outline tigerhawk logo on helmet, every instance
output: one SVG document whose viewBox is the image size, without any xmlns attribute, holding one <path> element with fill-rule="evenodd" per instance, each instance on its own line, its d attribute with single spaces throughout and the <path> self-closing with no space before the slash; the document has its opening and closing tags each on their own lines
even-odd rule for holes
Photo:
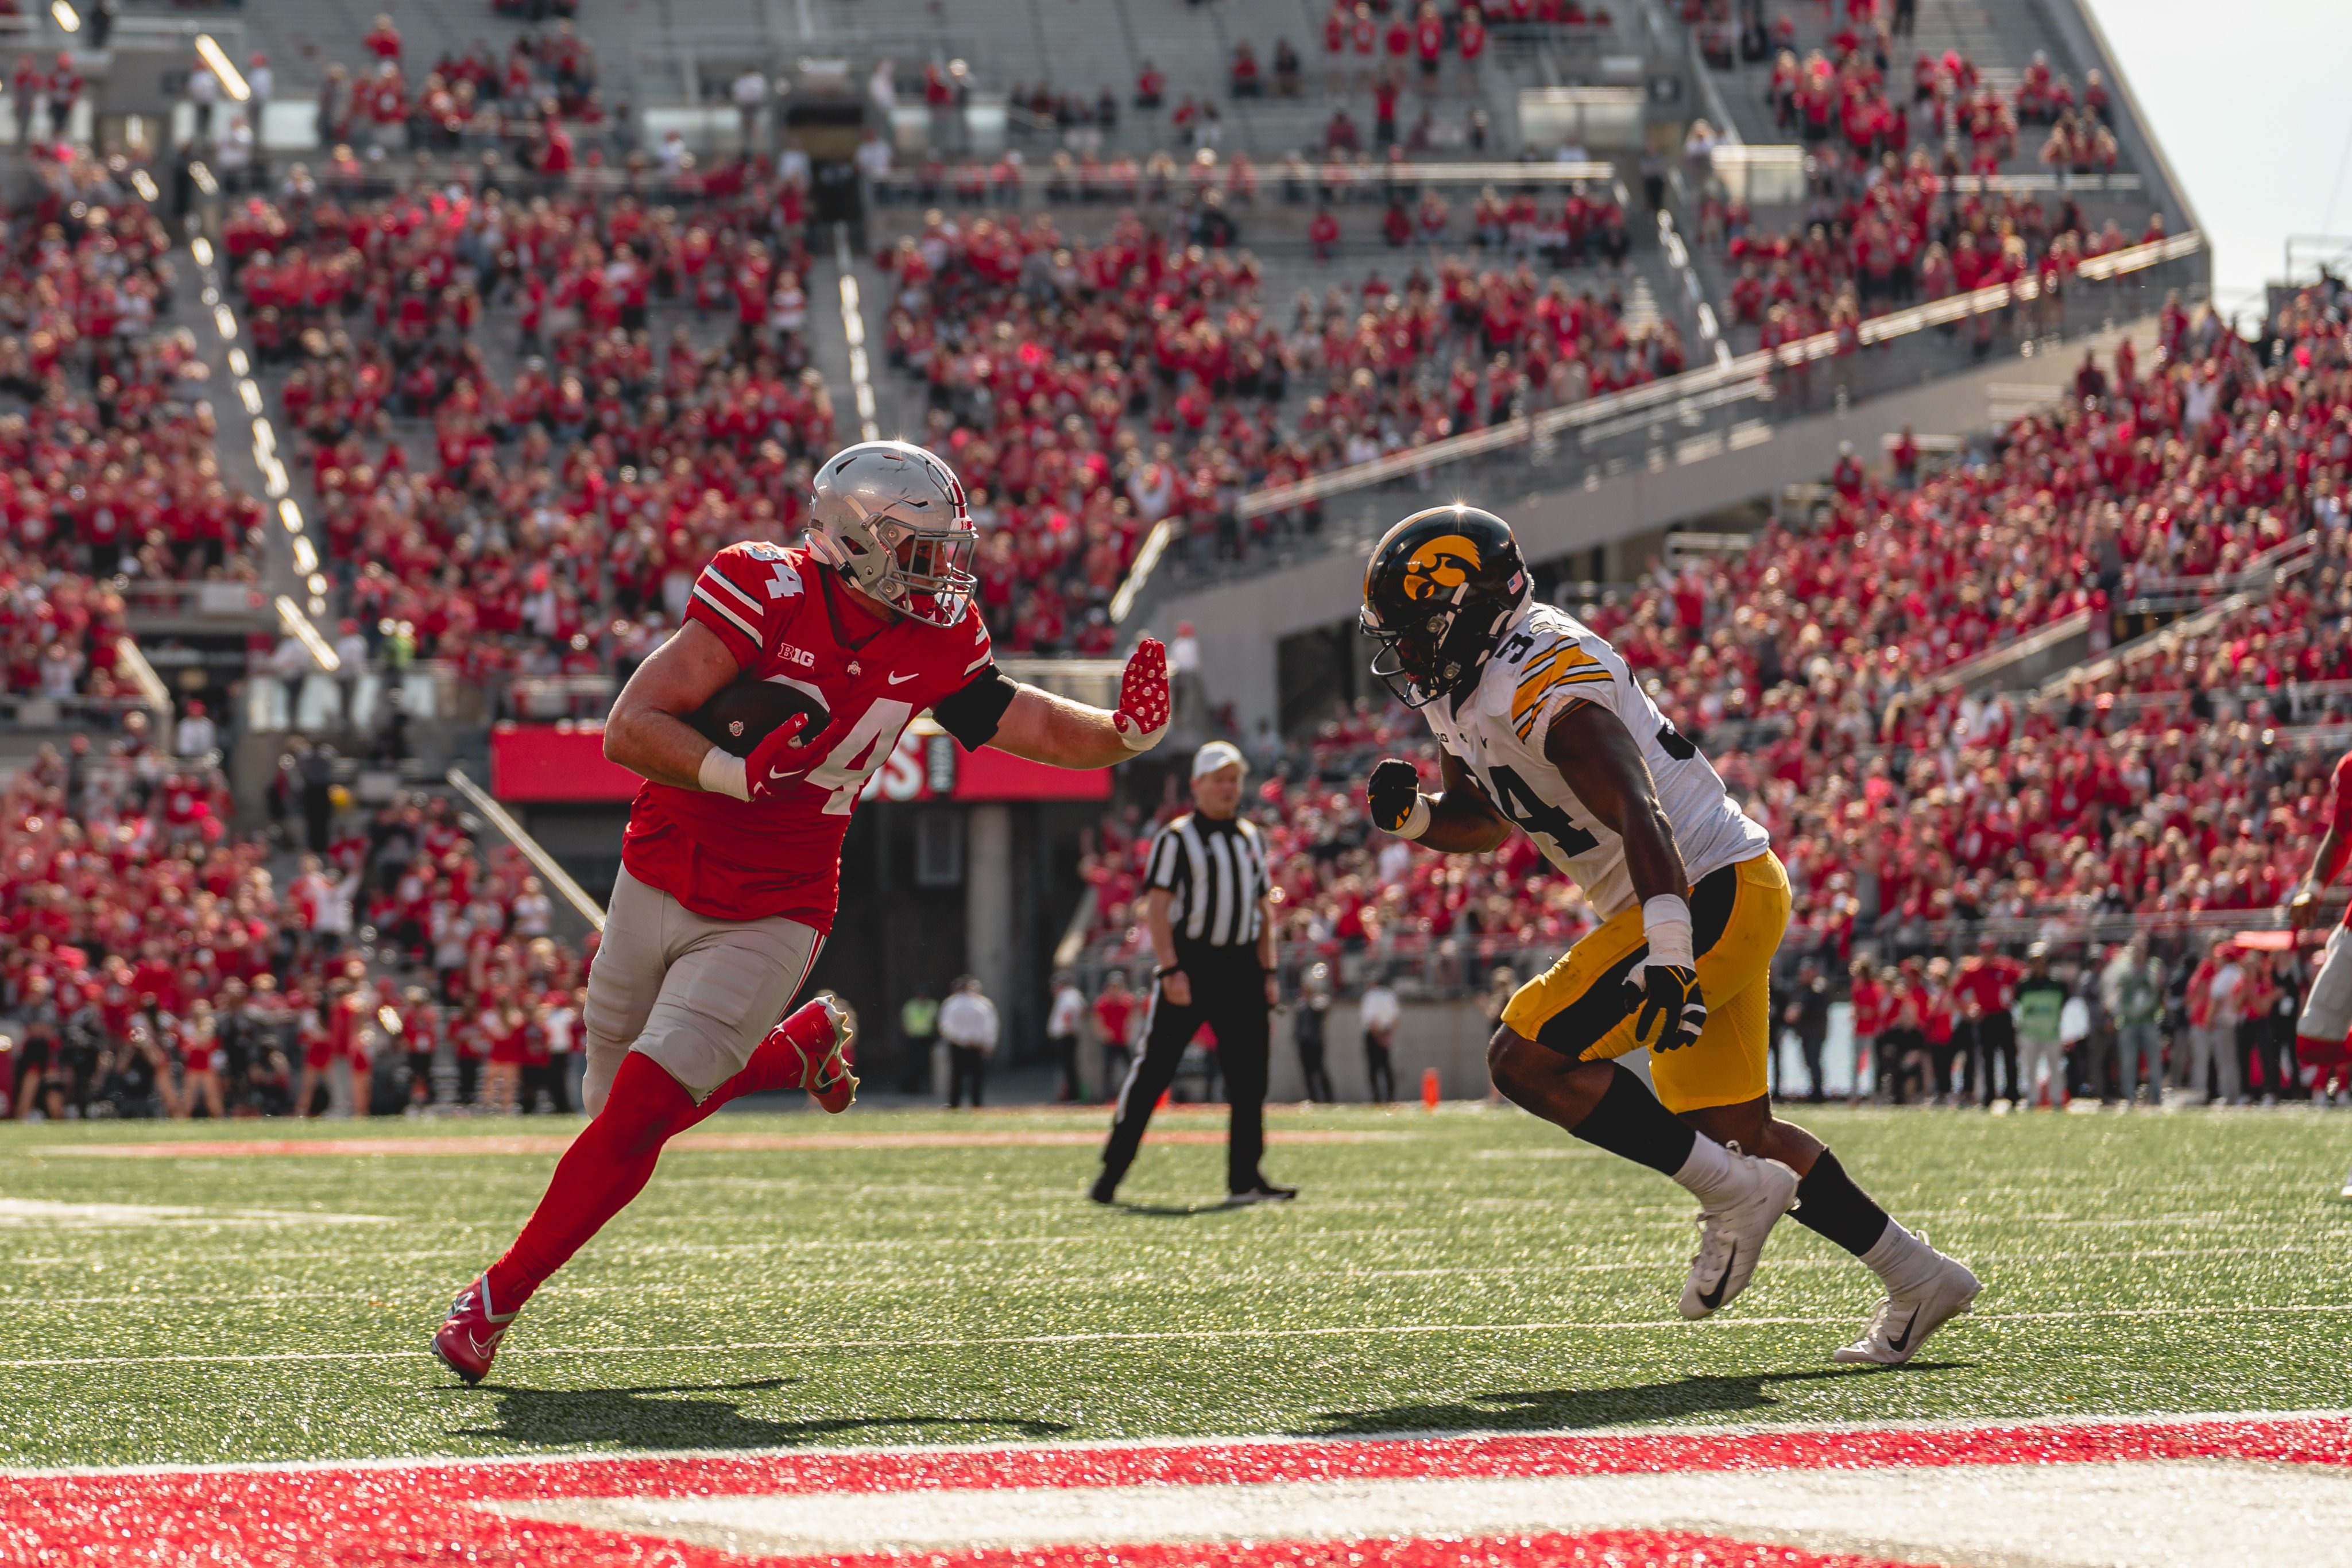
<svg viewBox="0 0 2352 1568">
<path fill-rule="evenodd" d="M 1407 706 L 1417 707 L 1470 688 L 1491 655 L 1501 630 L 1528 600 L 1531 580 L 1507 523 L 1490 513 L 1458 503 L 1417 512 L 1393 526 L 1374 549 L 1365 577 L 1361 628 L 1381 648 L 1370 667 Z"/>
<path fill-rule="evenodd" d="M 1409 559 L 1404 582 L 1405 591 L 1417 601 L 1460 588 L 1479 570 L 1480 560 L 1476 544 L 1459 534 L 1447 534 L 1432 539 L 1416 549 Z"/>
</svg>

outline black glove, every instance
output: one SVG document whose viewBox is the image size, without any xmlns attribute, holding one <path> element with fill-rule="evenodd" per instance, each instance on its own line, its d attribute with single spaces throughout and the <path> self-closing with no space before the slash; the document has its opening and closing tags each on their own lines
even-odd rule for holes
<svg viewBox="0 0 2352 1568">
<path fill-rule="evenodd" d="M 1420 798 L 1420 775 L 1412 762 L 1391 758 L 1377 763 L 1370 774 L 1366 792 L 1367 810 L 1373 823 L 1384 831 L 1394 833 L 1404 826 Z"/>
<path fill-rule="evenodd" d="M 1649 963 L 1634 969 L 1626 981 L 1627 1006 L 1633 1009 L 1634 1040 L 1662 1052 L 1695 1044 L 1709 1016 L 1694 969 L 1681 966 Z"/>
</svg>

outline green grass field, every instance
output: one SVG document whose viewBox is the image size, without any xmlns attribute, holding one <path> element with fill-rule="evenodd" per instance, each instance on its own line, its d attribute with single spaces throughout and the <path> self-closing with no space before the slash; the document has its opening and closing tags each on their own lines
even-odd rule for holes
<svg viewBox="0 0 2352 1568">
<path fill-rule="evenodd" d="M 2352 1118 L 2300 1111 L 2074 1116 L 1828 1110 L 1801 1114 L 1874 1195 L 1988 1280 L 1978 1311 L 1934 1341 L 1923 1364 L 1892 1373 L 1829 1364 L 1877 1299 L 1859 1265 L 1790 1221 L 1744 1299 L 1714 1322 L 1684 1324 L 1674 1302 L 1696 1234 L 1681 1191 L 1511 1110 L 1276 1112 L 1275 1133 L 1351 1135 L 1275 1145 L 1267 1168 L 1307 1194 L 1287 1208 L 1218 1210 L 1223 1149 L 1203 1144 L 1149 1146 L 1117 1211 L 1081 1199 L 1094 1153 L 1077 1145 L 670 1152 L 648 1191 L 542 1292 L 519 1322 L 488 1386 L 462 1391 L 422 1349 L 451 1295 L 508 1241 L 542 1188 L 552 1155 L 96 1158 L 68 1151 L 98 1143 L 290 1134 L 283 1127 L 5 1126 L 0 1142 L 0 1464 L 58 1465 L 1131 1437 L 1557 1428 L 1643 1422 L 1810 1421 L 2340 1406 L 2352 1342 L 2352 1207 L 2335 1197 L 2352 1144 Z M 1089 1133 L 1101 1113 L 859 1112 L 829 1124 L 813 1114 L 721 1117 L 712 1131 L 801 1134 Z M 341 1137 L 541 1134 L 572 1123 L 310 1127 Z M 102 1203 L 201 1211 L 130 1214 L 72 1207 Z M 1198 1113 L 1167 1124 L 1221 1129 Z"/>
</svg>

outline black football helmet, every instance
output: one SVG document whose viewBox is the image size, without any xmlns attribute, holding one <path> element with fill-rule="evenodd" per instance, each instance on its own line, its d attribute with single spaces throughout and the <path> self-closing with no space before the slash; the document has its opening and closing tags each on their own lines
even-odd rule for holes
<svg viewBox="0 0 2352 1568">
<path fill-rule="evenodd" d="M 1361 630 L 1382 646 L 1370 667 L 1407 706 L 1418 708 L 1442 697 L 1454 697 L 1475 685 L 1503 629 L 1531 597 L 1530 577 L 1508 525 L 1491 513 L 1456 503 L 1419 511 L 1395 525 L 1374 548 L 1365 577 Z"/>
</svg>

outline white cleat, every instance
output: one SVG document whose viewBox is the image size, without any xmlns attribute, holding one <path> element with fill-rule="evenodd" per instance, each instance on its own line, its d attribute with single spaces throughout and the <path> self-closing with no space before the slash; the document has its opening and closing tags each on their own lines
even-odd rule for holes
<svg viewBox="0 0 2352 1568">
<path fill-rule="evenodd" d="M 1879 1305 L 1860 1339 L 1833 1354 L 1837 1363 L 1898 1365 L 1909 1361 L 1930 1336 L 1952 1317 L 1969 1312 L 1982 1286 L 1973 1272 L 1957 1260 L 1936 1253 L 1932 1271 L 1916 1287 L 1891 1292 Z M 1920 1236 L 1919 1245 L 1927 1247 L 1926 1237 Z"/>
<path fill-rule="evenodd" d="M 1738 1176 L 1737 1190 L 1703 1207 L 1698 1218 L 1703 1237 L 1679 1301 L 1685 1319 L 1704 1319 L 1736 1298 L 1749 1282 L 1769 1234 L 1781 1217 L 1795 1207 L 1799 1177 L 1790 1167 L 1775 1160 L 1744 1155 L 1736 1145 L 1728 1145 Z"/>
<path fill-rule="evenodd" d="M 2352 1174 L 2347 1174 L 2341 1194 L 2341 1197 L 2347 1199 L 2352 1199 Z"/>
</svg>

